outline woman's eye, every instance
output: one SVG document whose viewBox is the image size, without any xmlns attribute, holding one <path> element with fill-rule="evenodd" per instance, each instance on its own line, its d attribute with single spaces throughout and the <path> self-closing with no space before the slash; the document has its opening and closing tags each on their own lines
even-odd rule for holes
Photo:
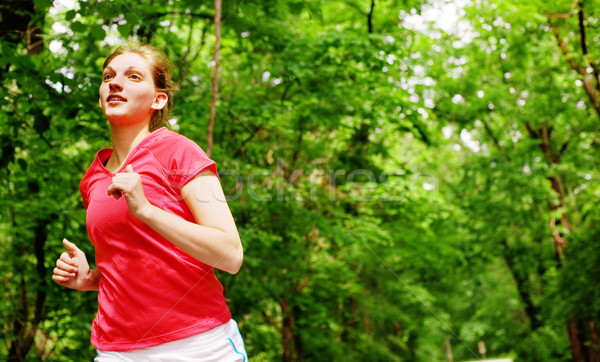
<svg viewBox="0 0 600 362">
<path fill-rule="evenodd" d="M 139 76 L 135 74 L 131 74 L 130 77 L 131 79 L 135 80 L 139 80 L 142 78 L 140 77 Z"/>
<path fill-rule="evenodd" d="M 111 80 L 113 76 L 111 74 L 107 74 L 103 76 L 104 81 L 106 81 Z"/>
</svg>

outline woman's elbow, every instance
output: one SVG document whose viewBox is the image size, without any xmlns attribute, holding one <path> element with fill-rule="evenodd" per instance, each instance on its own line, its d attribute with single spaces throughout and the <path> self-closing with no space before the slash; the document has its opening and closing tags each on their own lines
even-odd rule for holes
<svg viewBox="0 0 600 362">
<path fill-rule="evenodd" d="M 228 256 L 228 260 L 226 268 L 223 268 L 223 270 L 231 274 L 236 274 L 240 269 L 242 265 L 243 261 L 243 250 L 240 239 L 237 239 L 233 248 Z"/>
</svg>

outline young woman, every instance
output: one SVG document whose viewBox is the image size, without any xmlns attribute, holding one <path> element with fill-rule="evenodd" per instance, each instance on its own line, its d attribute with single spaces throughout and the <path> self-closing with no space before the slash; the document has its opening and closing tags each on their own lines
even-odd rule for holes
<svg viewBox="0 0 600 362">
<path fill-rule="evenodd" d="M 247 357 L 241 336 L 225 302 L 222 286 L 216 278 L 213 267 L 235 274 L 241 266 L 243 254 L 239 236 L 218 178 L 215 163 L 192 141 L 161 126 L 171 110 L 175 87 L 171 79 L 170 62 L 163 52 L 148 44 L 118 48 L 104 63 L 99 103 L 110 126 L 112 149 L 100 150 L 81 181 L 80 190 L 86 212 L 86 221 L 89 238 L 95 248 L 97 269 L 90 269 L 85 254 L 74 244 L 64 239 L 66 250 L 57 261 L 52 278 L 58 284 L 77 290 L 98 290 L 99 312 L 93 322 L 91 341 L 98 351 L 97 361 L 246 361 Z"/>
</svg>

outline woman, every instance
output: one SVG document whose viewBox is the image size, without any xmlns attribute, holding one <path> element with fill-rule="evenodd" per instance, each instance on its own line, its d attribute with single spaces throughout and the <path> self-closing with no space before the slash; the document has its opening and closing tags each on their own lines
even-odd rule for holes
<svg viewBox="0 0 600 362">
<path fill-rule="evenodd" d="M 90 269 L 84 253 L 74 244 L 64 239 L 67 250 L 58 258 L 52 279 L 60 285 L 77 290 L 98 290 L 99 311 L 93 323 L 91 341 L 98 349 L 97 361 L 184 361 L 243 361 L 247 359 L 242 339 L 223 297 L 222 286 L 215 277 L 213 267 L 234 274 L 240 269 L 243 253 L 238 233 L 217 176 L 216 166 L 194 142 L 163 127 L 170 110 L 175 87 L 171 79 L 170 62 L 164 53 L 154 47 L 145 44 L 118 48 L 104 63 L 99 103 L 109 123 L 113 149 L 100 150 L 81 181 L 80 190 L 86 212 L 86 221 L 89 238 L 95 248 L 97 269 Z"/>
</svg>

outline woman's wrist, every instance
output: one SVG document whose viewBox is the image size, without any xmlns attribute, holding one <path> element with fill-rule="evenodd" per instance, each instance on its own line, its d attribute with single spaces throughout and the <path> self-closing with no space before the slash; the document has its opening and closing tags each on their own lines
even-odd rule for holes
<svg viewBox="0 0 600 362">
<path fill-rule="evenodd" d="M 84 291 L 97 291 L 99 288 L 99 282 L 101 275 L 101 274 L 98 269 L 90 269 L 85 278 L 85 287 L 81 289 Z"/>
<path fill-rule="evenodd" d="M 151 223 L 154 216 L 154 214 L 156 206 L 153 205 L 149 202 L 147 202 L 147 205 L 139 210 L 136 214 L 132 215 L 134 216 L 146 224 L 150 224 Z"/>
<path fill-rule="evenodd" d="M 144 206 L 131 213 L 132 215 L 144 223 L 147 224 L 151 221 L 154 216 L 154 210 L 156 207 L 146 200 L 146 202 Z"/>
</svg>

